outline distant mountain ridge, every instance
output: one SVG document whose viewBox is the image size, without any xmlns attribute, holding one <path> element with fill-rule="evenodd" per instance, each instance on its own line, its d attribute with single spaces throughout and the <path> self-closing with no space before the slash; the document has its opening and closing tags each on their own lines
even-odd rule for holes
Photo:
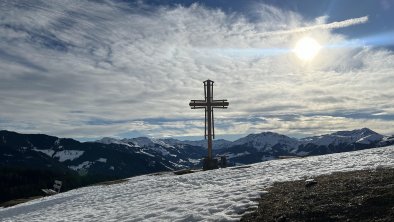
<svg viewBox="0 0 394 222">
<path fill-rule="evenodd" d="M 152 142 L 148 143 L 149 138 L 143 139 L 140 146 L 130 143 L 112 141 L 108 144 L 93 142 L 88 142 L 82 143 L 72 139 L 64 139 L 41 134 L 22 134 L 6 131 L 0 131 L 0 166 L 9 166 L 47 168 L 56 168 L 75 171 L 82 175 L 87 174 L 115 175 L 118 177 L 126 177 L 161 171 L 172 170 L 193 165 L 204 153 L 202 149 L 186 145 L 179 149 L 172 147 L 165 148 Z M 152 145 L 147 153 L 146 145 Z M 177 164 L 181 161 L 182 165 Z M 187 152 L 187 159 L 185 156 Z"/>
<path fill-rule="evenodd" d="M 386 146 L 394 143 L 393 138 L 381 135 L 367 128 L 363 128 L 349 131 L 340 131 L 325 135 L 308 137 L 300 139 L 293 138 L 273 132 L 264 132 L 256 134 L 250 134 L 233 142 L 225 140 L 214 140 L 213 149 L 215 155 L 226 155 L 235 164 L 242 164 L 258 162 L 277 158 L 281 156 L 296 156 L 319 155 L 363 149 L 375 147 Z M 183 141 L 171 138 L 161 139 L 156 139 L 144 137 L 138 137 L 140 138 L 124 139 L 104 138 L 95 142 L 110 144 L 110 143 L 123 144 L 130 146 L 135 146 L 139 144 L 138 141 L 145 141 L 143 144 L 144 147 L 150 147 L 154 144 L 164 147 L 190 145 L 207 149 L 206 140 L 190 141 Z"/>
<path fill-rule="evenodd" d="M 72 139 L 66 139 L 40 134 L 22 134 L 6 131 L 0 131 L 0 165 L 31 166 L 46 168 L 56 168 L 63 170 L 71 170 L 77 172 L 81 175 L 91 174 L 115 175 L 119 177 L 125 177 L 168 170 L 172 170 L 189 167 L 199 167 L 201 158 L 206 156 L 206 140 L 190 141 L 183 141 L 171 138 L 159 139 L 144 137 L 117 139 L 106 137 L 96 141 L 82 143 Z M 276 159 L 282 156 L 298 156 L 319 155 L 385 146 L 394 144 L 394 138 L 381 135 L 367 128 L 348 131 L 341 131 L 329 134 L 298 139 L 272 132 L 264 132 L 256 134 L 250 134 L 233 142 L 225 140 L 214 140 L 214 155 L 222 155 L 227 156 L 231 164 L 248 164 L 267 160 Z"/>
<path fill-rule="evenodd" d="M 360 143 L 367 144 L 376 141 L 378 141 L 384 138 L 384 136 L 373 131 L 367 128 L 361 128 L 363 129 L 358 129 L 350 131 L 340 131 L 330 134 L 325 134 L 327 135 L 309 137 L 301 139 L 302 144 L 312 143 L 318 145 L 323 145 L 327 146 L 331 144 L 352 143 Z"/>
<path fill-rule="evenodd" d="M 319 136 L 308 137 L 300 139 L 292 138 L 279 134 L 271 132 L 267 132 L 258 134 L 252 134 L 233 142 L 234 146 L 228 148 L 228 154 L 233 157 L 233 161 L 237 162 L 250 163 L 267 160 L 279 158 L 281 156 L 298 156 L 321 155 L 333 153 L 344 152 L 377 147 L 386 146 L 394 143 L 393 137 L 384 136 L 373 131 L 367 128 L 363 128 L 349 131 L 340 131 Z M 241 147 L 248 150 L 247 153 L 236 152 Z"/>
</svg>

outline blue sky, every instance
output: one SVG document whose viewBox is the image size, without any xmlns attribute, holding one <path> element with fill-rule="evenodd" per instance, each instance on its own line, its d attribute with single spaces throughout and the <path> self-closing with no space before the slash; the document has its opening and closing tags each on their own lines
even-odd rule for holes
<svg viewBox="0 0 394 222">
<path fill-rule="evenodd" d="M 207 1 L 157 1 L 94 1 L 0 1 L 0 128 L 27 133 L 43 133 L 82 140 L 96 139 L 104 136 L 121 137 L 132 137 L 144 135 L 155 137 L 202 138 L 204 123 L 202 110 L 189 110 L 188 101 L 203 98 L 203 81 L 209 78 L 215 81 L 215 98 L 227 98 L 230 102 L 229 109 L 215 112 L 217 138 L 234 139 L 250 133 L 272 131 L 298 137 L 328 133 L 335 131 L 367 127 L 386 135 L 394 134 L 394 86 L 394 22 L 394 0 L 370 1 L 273 1 L 233 1 L 229 0 Z M 299 42 L 306 37 L 314 40 L 320 46 L 311 59 L 301 60 L 299 54 L 309 49 L 294 50 Z"/>
</svg>

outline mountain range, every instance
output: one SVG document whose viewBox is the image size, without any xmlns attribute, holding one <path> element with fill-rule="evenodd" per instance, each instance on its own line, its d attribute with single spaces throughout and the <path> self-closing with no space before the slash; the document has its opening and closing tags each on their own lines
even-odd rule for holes
<svg viewBox="0 0 394 222">
<path fill-rule="evenodd" d="M 81 175 L 92 174 L 126 177 L 162 171 L 200 166 L 200 159 L 206 155 L 206 140 L 192 141 L 183 141 L 171 138 L 159 139 L 145 137 L 118 139 L 106 137 L 93 142 L 81 142 L 71 139 L 59 138 L 42 134 L 21 134 L 3 130 L 0 134 L 0 155 L 1 165 L 43 168 L 55 168 L 61 170 L 72 170 Z M 272 132 L 264 132 L 256 134 L 251 134 L 232 142 L 225 140 L 214 140 L 214 155 L 227 156 L 230 163 L 240 165 L 276 159 L 282 156 L 308 156 L 351 151 L 394 144 L 394 137 L 384 136 L 366 128 L 349 131 L 341 131 L 329 134 L 298 139 Z"/>
<path fill-rule="evenodd" d="M 41 189 L 51 187 L 54 180 L 64 181 L 62 189 L 67 190 L 107 180 L 111 180 L 164 171 L 169 171 L 186 168 L 201 168 L 201 159 L 207 155 L 206 140 L 184 141 L 171 138 L 160 139 L 144 137 L 119 139 L 106 137 L 96 141 L 88 142 L 80 142 L 73 139 L 62 138 L 41 134 L 22 134 L 1 129 L 0 134 L 0 202 L 18 198 L 40 195 Z M 256 134 L 251 134 L 234 141 L 221 140 L 213 140 L 213 155 L 218 156 L 226 156 L 230 165 L 240 165 L 254 163 L 286 157 L 300 157 L 345 152 L 378 147 L 388 146 L 394 144 L 394 136 L 384 136 L 369 129 L 365 128 L 349 131 L 341 131 L 329 134 L 298 139 L 272 132 L 264 132 Z"/>
</svg>

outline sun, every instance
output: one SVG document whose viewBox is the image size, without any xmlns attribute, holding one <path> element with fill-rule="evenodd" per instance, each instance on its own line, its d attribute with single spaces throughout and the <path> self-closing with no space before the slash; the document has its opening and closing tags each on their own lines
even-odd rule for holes
<svg viewBox="0 0 394 222">
<path fill-rule="evenodd" d="M 299 59 L 306 61 L 309 61 L 313 59 L 317 54 L 320 51 L 321 47 L 319 43 L 314 39 L 310 37 L 304 37 L 297 42 L 295 47 L 293 51 Z"/>
</svg>

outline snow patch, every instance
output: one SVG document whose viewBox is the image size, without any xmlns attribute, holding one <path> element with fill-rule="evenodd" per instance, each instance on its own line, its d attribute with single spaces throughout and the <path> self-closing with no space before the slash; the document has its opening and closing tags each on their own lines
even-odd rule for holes
<svg viewBox="0 0 394 222">
<path fill-rule="evenodd" d="M 54 143 L 55 145 L 59 145 L 60 144 L 60 140 L 62 139 L 58 138 Z"/>
<path fill-rule="evenodd" d="M 374 134 L 370 135 L 363 137 L 356 141 L 358 142 L 356 143 L 369 144 L 376 141 L 383 139 L 383 136 L 378 134 Z"/>
<path fill-rule="evenodd" d="M 105 163 L 107 162 L 107 159 L 105 158 L 100 158 L 95 161 Z"/>
<path fill-rule="evenodd" d="M 76 166 L 69 166 L 70 169 L 77 171 L 83 169 L 88 169 L 93 163 L 94 162 L 86 161 Z"/>
<path fill-rule="evenodd" d="M 38 152 L 41 152 L 49 156 L 49 157 L 53 157 L 52 156 L 55 152 L 54 150 L 50 149 L 41 149 L 33 148 L 35 149 L 31 149 Z"/>
<path fill-rule="evenodd" d="M 201 160 L 199 159 L 193 159 L 189 158 L 188 161 L 193 164 L 197 164 L 201 162 Z"/>
<path fill-rule="evenodd" d="M 82 155 L 83 155 L 84 151 L 76 150 L 63 150 L 55 153 L 54 158 L 59 158 L 59 161 L 62 162 L 69 160 L 71 161 L 78 158 Z"/>
<path fill-rule="evenodd" d="M 138 152 L 135 153 L 139 153 L 147 155 L 151 157 L 155 157 L 155 155 L 153 155 L 142 150 L 141 150 Z"/>
<path fill-rule="evenodd" d="M 244 152 L 235 154 L 233 153 L 229 153 L 225 154 L 228 158 L 229 159 L 230 159 L 242 156 L 248 155 L 251 154 L 247 151 Z"/>
</svg>

